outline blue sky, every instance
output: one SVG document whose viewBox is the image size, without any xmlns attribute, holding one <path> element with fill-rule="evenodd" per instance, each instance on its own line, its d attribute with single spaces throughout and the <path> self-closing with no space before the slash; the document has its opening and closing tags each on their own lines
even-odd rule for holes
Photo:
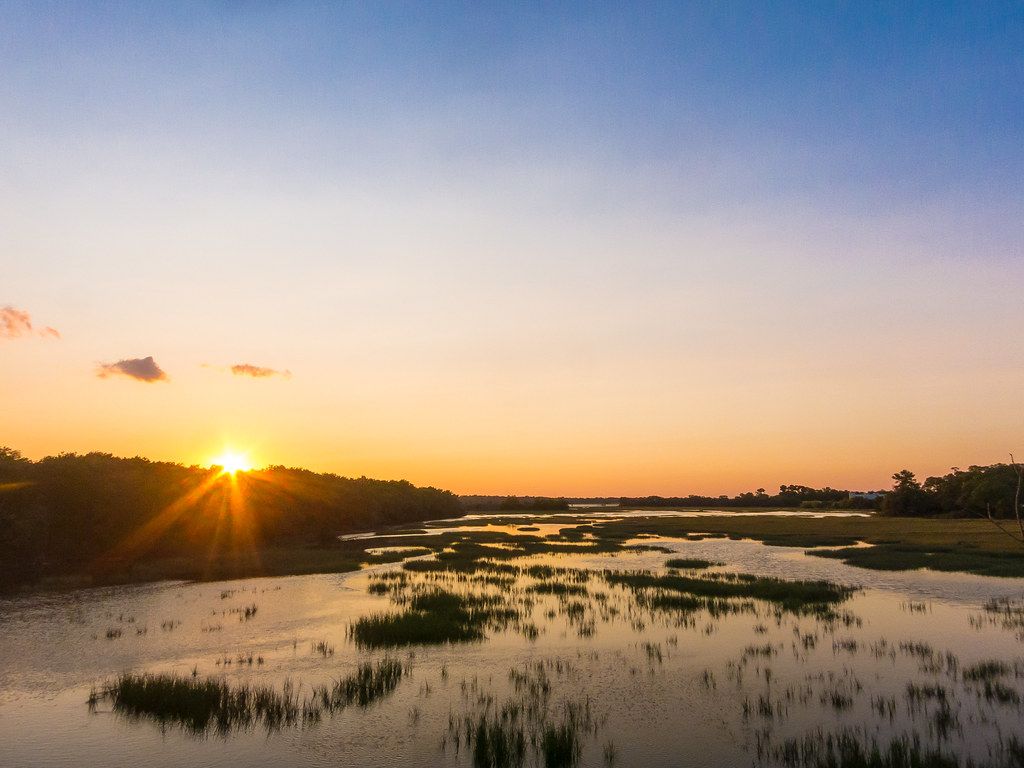
<svg viewBox="0 0 1024 768">
<path fill-rule="evenodd" d="M 88 4 L 5 3 L 3 10 L 6 128 L 15 134 L 32 131 L 69 143 L 120 136 L 136 143 L 162 141 L 300 178 L 306 173 L 390 169 L 397 175 L 508 162 L 596 161 L 620 172 L 658 170 L 669 189 L 685 187 L 697 153 L 722 172 L 704 191 L 713 199 L 757 198 L 768 192 L 869 205 L 880 198 L 930 196 L 954 188 L 1020 195 L 1024 12 L 1020 3 L 822 4 L 649 4 L 640 10 L 586 3 L 556 11 L 484 4 Z"/>
</svg>

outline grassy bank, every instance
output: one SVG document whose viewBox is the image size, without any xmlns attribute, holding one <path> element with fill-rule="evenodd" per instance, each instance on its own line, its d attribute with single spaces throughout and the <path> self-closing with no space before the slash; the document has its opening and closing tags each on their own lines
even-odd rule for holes
<svg viewBox="0 0 1024 768">
<path fill-rule="evenodd" d="M 601 539 L 624 540 L 642 535 L 693 537 L 709 534 L 738 539 L 748 538 L 774 545 L 821 549 L 809 553 L 815 555 L 835 558 L 854 566 L 884 570 L 926 568 L 994 576 L 1024 577 L 1024 547 L 1001 532 L 986 520 L 882 517 L 852 517 L 825 513 L 815 518 L 760 515 L 722 515 L 684 518 L 647 517 L 640 514 L 633 518 L 596 525 Z M 875 546 L 853 548 L 860 541 Z"/>
</svg>

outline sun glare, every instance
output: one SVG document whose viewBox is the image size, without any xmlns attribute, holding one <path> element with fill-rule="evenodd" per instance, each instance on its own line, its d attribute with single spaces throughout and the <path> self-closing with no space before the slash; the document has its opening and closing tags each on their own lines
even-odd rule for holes
<svg viewBox="0 0 1024 768">
<path fill-rule="evenodd" d="M 227 451 L 211 460 L 211 466 L 220 466 L 222 474 L 228 474 L 233 475 L 240 471 L 248 471 L 252 469 L 252 465 L 244 454 Z"/>
</svg>

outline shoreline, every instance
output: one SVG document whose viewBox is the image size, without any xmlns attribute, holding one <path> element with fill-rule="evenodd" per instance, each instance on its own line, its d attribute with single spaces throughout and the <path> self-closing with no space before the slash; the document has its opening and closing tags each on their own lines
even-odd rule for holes
<svg viewBox="0 0 1024 768">
<path fill-rule="evenodd" d="M 856 510 L 747 509 L 631 508 L 616 514 L 606 507 L 596 516 L 591 510 L 484 514 L 469 512 L 465 516 L 353 531 L 333 544 L 285 544 L 209 557 L 164 557 L 138 561 L 121 570 L 104 566 L 96 570 L 49 575 L 35 581 L 2 586 L 0 595 L 7 596 L 170 581 L 205 582 L 251 578 L 353 572 L 366 566 L 401 561 L 409 552 L 367 553 L 380 547 L 379 537 L 386 537 L 387 547 L 419 547 L 419 555 L 435 553 L 454 539 L 474 534 L 460 529 L 471 527 L 521 527 L 537 521 L 583 527 L 594 542 L 619 542 L 648 535 L 695 539 L 711 536 L 755 540 L 769 546 L 788 546 L 806 549 L 808 555 L 838 559 L 849 565 L 877 570 L 911 570 L 919 568 L 997 577 L 1024 577 L 1024 548 L 985 520 L 958 518 L 913 518 L 866 515 Z M 426 534 L 431 528 L 447 528 L 449 532 Z M 530 531 L 517 531 L 516 535 L 529 536 Z"/>
</svg>

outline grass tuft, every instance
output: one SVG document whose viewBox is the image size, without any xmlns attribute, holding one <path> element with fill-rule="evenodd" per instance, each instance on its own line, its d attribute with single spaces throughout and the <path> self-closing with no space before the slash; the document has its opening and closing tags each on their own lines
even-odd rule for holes
<svg viewBox="0 0 1024 768">
<path fill-rule="evenodd" d="M 694 570 L 700 570 L 723 565 L 723 563 L 699 558 L 672 558 L 666 561 L 666 567 L 675 569 Z"/>
<path fill-rule="evenodd" d="M 90 694 L 90 707 L 103 699 L 111 700 L 115 712 L 128 717 L 152 719 L 162 725 L 173 724 L 197 735 L 212 731 L 225 734 L 231 731 L 261 725 L 271 730 L 294 725 L 319 721 L 324 713 L 330 713 L 355 703 L 364 707 L 393 691 L 407 670 L 398 660 L 384 659 L 375 666 L 368 663 L 360 666 L 356 673 L 333 684 L 315 689 L 309 698 L 300 699 L 292 683 L 286 680 L 281 691 L 269 686 L 242 685 L 233 687 L 223 680 L 160 674 L 123 674 L 100 692 Z"/>
</svg>

